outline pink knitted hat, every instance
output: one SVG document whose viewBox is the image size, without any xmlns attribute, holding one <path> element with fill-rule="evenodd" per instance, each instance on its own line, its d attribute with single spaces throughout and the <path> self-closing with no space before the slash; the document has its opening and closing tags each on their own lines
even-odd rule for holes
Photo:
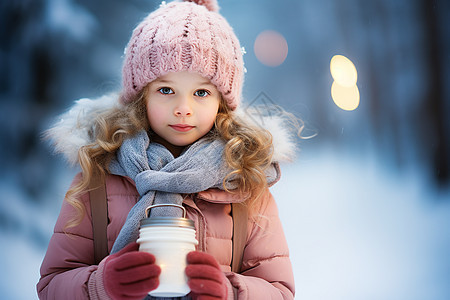
<svg viewBox="0 0 450 300">
<path fill-rule="evenodd" d="M 244 70 L 242 54 L 239 42 L 228 22 L 218 13 L 217 1 L 198 0 L 190 2 L 172 2 L 168 4 L 163 3 L 159 8 L 147 16 L 134 30 L 126 50 L 123 68 L 123 90 L 121 99 L 122 103 L 128 103 L 136 99 L 136 95 L 149 83 L 159 77 L 171 72 L 185 71 L 196 72 L 211 81 L 221 93 L 229 108 L 233 110 L 237 107 L 240 101 Z"/>
</svg>

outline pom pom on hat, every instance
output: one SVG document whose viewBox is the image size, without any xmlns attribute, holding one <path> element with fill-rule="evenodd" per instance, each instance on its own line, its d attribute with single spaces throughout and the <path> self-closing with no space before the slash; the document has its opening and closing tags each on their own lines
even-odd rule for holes
<svg viewBox="0 0 450 300">
<path fill-rule="evenodd" d="M 183 1 L 189 2 L 193 2 L 199 5 L 205 6 L 209 11 L 217 12 L 219 11 L 219 7 L 217 1 L 218 0 L 185 0 Z"/>
<path fill-rule="evenodd" d="M 162 6 L 147 16 L 134 30 L 126 50 L 123 67 L 123 89 L 121 95 L 121 103 L 129 103 L 136 100 L 139 93 L 153 80 L 170 72 L 188 71 L 197 73 L 211 81 L 215 85 L 230 109 L 234 110 L 239 104 L 241 96 L 244 73 L 243 55 L 239 41 L 227 21 L 213 9 L 218 9 L 217 1 L 209 0 L 196 0 L 194 1 L 171 2 Z"/>
</svg>

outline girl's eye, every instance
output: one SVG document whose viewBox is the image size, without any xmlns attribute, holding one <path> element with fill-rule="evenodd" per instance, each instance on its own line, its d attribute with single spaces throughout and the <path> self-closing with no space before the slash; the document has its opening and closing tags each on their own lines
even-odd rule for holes
<svg viewBox="0 0 450 300">
<path fill-rule="evenodd" d="M 162 94 L 167 95 L 172 94 L 174 93 L 172 89 L 167 87 L 163 87 L 157 90 Z"/>
<path fill-rule="evenodd" d="M 201 97 L 205 97 L 209 95 L 210 93 L 206 90 L 205 90 L 201 89 L 203 90 L 198 90 L 193 94 L 196 96 Z"/>
</svg>

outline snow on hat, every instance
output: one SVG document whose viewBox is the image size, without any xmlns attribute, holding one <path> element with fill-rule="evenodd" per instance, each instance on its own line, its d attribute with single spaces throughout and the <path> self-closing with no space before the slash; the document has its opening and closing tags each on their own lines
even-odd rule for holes
<svg viewBox="0 0 450 300">
<path fill-rule="evenodd" d="M 149 83 L 159 77 L 171 72 L 185 71 L 196 72 L 208 79 L 216 86 L 230 109 L 234 110 L 239 105 L 242 89 L 244 68 L 241 48 L 238 40 L 229 24 L 218 12 L 217 1 L 197 0 L 196 1 L 174 2 L 167 4 L 163 2 L 159 8 L 147 16 L 134 30 L 126 50 L 123 68 L 123 89 L 121 99 L 122 103 L 128 103 L 134 100 L 139 92 Z"/>
</svg>

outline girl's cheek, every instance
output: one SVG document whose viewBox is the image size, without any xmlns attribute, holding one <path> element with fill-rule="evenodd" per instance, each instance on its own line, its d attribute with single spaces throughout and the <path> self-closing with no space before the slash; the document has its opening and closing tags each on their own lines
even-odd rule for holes
<svg viewBox="0 0 450 300">
<path fill-rule="evenodd" d="M 217 115 L 217 113 L 209 112 L 210 113 L 206 113 L 202 115 L 203 121 L 205 123 L 207 123 L 211 125 L 211 127 L 214 123 L 216 119 Z"/>
<path fill-rule="evenodd" d="M 161 108 L 161 107 L 149 105 L 148 109 L 148 113 L 147 113 L 151 128 L 153 126 L 161 123 L 164 118 L 164 109 Z"/>
</svg>

